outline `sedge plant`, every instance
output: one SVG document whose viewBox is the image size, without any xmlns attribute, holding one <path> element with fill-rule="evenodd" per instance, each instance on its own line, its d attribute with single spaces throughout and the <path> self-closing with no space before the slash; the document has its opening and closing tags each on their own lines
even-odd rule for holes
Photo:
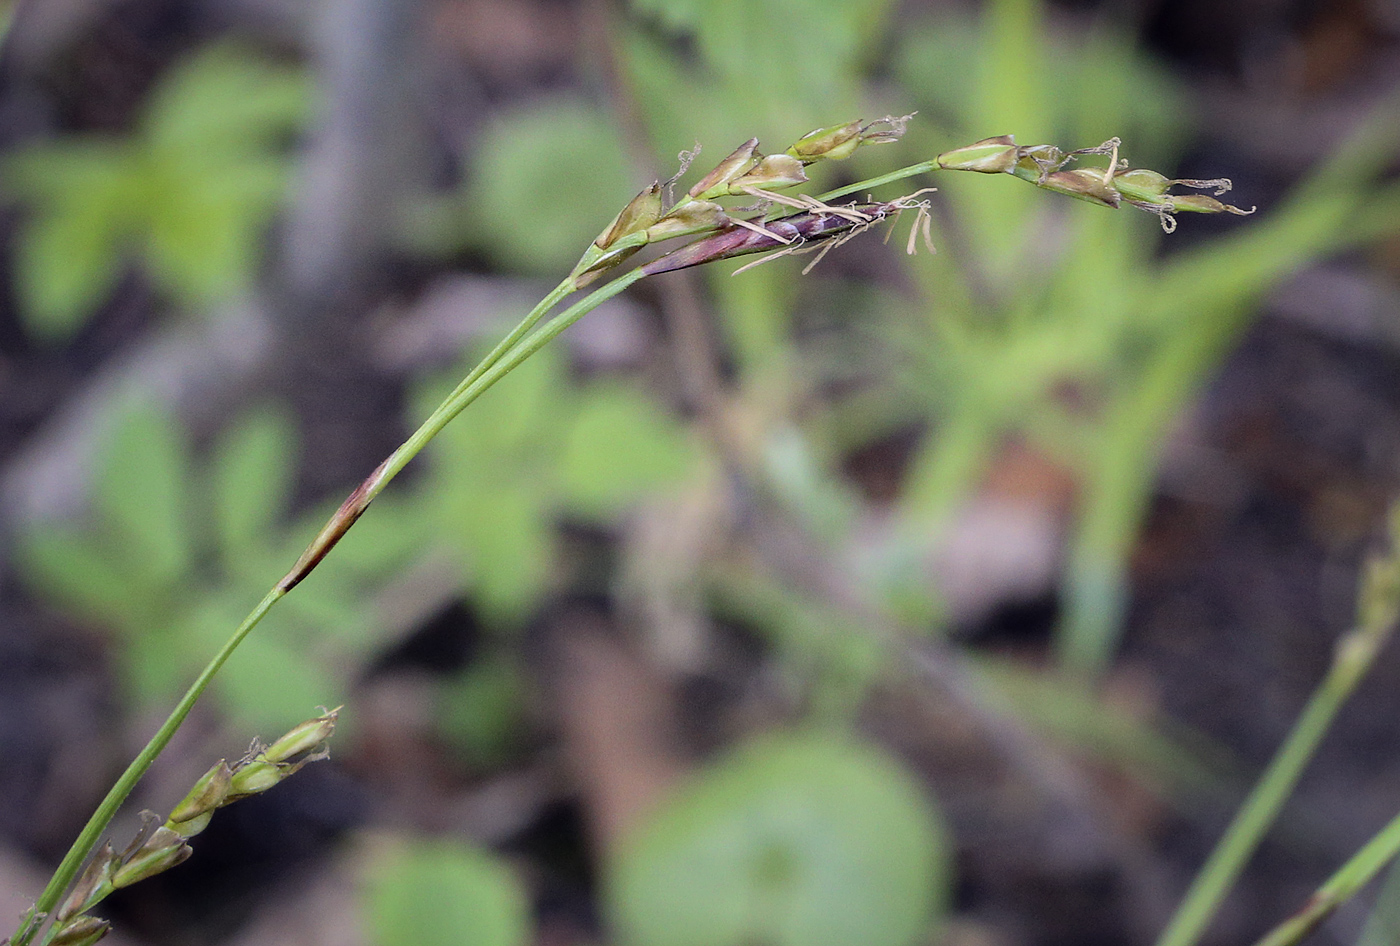
<svg viewBox="0 0 1400 946">
<path fill-rule="evenodd" d="M 1093 147 L 1066 152 L 1052 145 L 1021 146 L 1009 135 L 989 138 L 895 171 L 814 196 L 791 191 L 808 181 L 805 169 L 816 162 L 845 159 L 861 147 L 898 140 L 911 116 L 849 122 L 814 130 L 780 153 L 762 154 L 757 138 L 748 139 L 677 199 L 671 197 L 675 184 L 699 152 L 683 153 L 677 177 L 645 187 L 588 246 L 572 270 L 459 382 L 422 424 L 349 495 L 287 572 L 262 598 L 194 680 L 162 725 L 108 792 L 11 938 L 8 946 L 88 944 L 99 940 L 108 927 L 86 917 L 97 890 L 123 869 L 103 848 L 69 897 L 64 898 L 121 804 L 163 750 L 226 661 L 269 611 L 315 569 L 398 473 L 461 411 L 583 316 L 644 278 L 725 259 L 760 255 L 750 266 L 788 255 L 814 253 L 808 270 L 833 248 L 908 211 L 914 215 L 906 249 L 911 255 L 928 236 L 929 205 L 920 189 L 882 202 L 869 198 L 867 192 L 942 169 L 1014 176 L 1044 189 L 1114 209 L 1126 204 L 1157 215 L 1166 231 L 1174 230 L 1178 213 L 1251 213 L 1217 199 L 1231 186 L 1229 180 L 1174 180 L 1152 170 L 1127 167 L 1116 138 Z M 625 271 L 565 307 L 566 299 L 618 270 L 644 247 L 687 237 L 692 241 Z M 182 840 L 158 844 L 164 868 L 188 855 Z M 1071 167 L 1079 158 L 1107 155 L 1106 167 Z M 832 203 L 850 195 L 866 195 L 864 202 Z M 1175 192 L 1174 188 L 1215 191 L 1214 195 Z"/>
</svg>

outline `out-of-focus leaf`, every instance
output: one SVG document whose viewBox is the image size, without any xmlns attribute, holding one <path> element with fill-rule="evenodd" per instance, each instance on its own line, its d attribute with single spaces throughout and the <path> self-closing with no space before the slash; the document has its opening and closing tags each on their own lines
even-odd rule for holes
<svg viewBox="0 0 1400 946">
<path fill-rule="evenodd" d="M 115 143 L 91 142 L 32 147 L 6 162 L 7 192 L 32 205 L 32 215 L 19 234 L 15 263 L 16 287 L 28 328 L 42 339 L 57 339 L 69 335 L 110 290 L 118 275 L 122 243 L 132 215 L 133 192 L 128 155 Z"/>
<path fill-rule="evenodd" d="M 626 170 L 629 165 L 620 130 L 601 110 L 575 101 L 558 100 L 502 117 L 483 131 L 471 173 L 472 243 L 500 261 L 530 272 L 566 273 L 591 242 L 638 189 Z"/>
<path fill-rule="evenodd" d="M 144 626 L 123 643 L 119 658 L 123 682 L 129 697 L 139 706 L 167 705 L 192 679 L 191 661 L 188 642 L 180 636 L 184 629 L 162 622 Z"/>
<path fill-rule="evenodd" d="M 949 881 L 948 853 L 935 815 L 914 779 L 872 746 L 829 736 L 786 736 L 758 740 L 710 769 L 659 808 L 624 841 L 608 868 L 607 900 L 612 920 L 626 946 L 711 946 L 716 943 L 762 943 L 772 946 L 907 946 L 928 929 Z"/>
<path fill-rule="evenodd" d="M 983 661 L 973 667 L 986 688 L 985 696 L 1003 699 L 1010 709 L 1031 725 L 1108 764 L 1115 765 L 1178 793 L 1209 794 L 1222 788 L 1226 765 L 1222 749 L 1207 745 L 1199 734 L 1173 733 L 1105 703 L 1079 683 L 1003 662 Z"/>
<path fill-rule="evenodd" d="M 191 516 L 190 476 L 185 439 L 174 419 L 159 409 L 142 406 L 121 419 L 103 459 L 95 489 L 95 503 L 123 544 L 123 554 L 156 581 L 174 582 L 186 572 L 195 553 Z"/>
<path fill-rule="evenodd" d="M 252 278 L 260 245 L 255 237 L 271 216 L 286 184 L 286 168 L 260 161 L 209 169 L 173 164 L 151 180 L 169 189 L 156 188 L 146 209 L 148 217 L 147 250 L 157 278 L 165 290 L 187 305 L 209 304 L 241 288 Z"/>
<path fill-rule="evenodd" d="M 93 537 L 64 529 L 45 528 L 25 534 L 17 546 L 17 562 L 27 581 L 45 596 L 60 603 L 93 622 L 118 628 L 129 634 L 138 631 L 148 619 L 152 601 L 165 589 L 151 586 L 148 577 L 127 556 L 114 556 Z"/>
<path fill-rule="evenodd" d="M 591 387 L 567 435 L 559 461 L 559 477 L 566 505 L 572 513 L 601 518 L 609 517 L 643 494 L 678 482 L 697 457 L 682 427 L 663 413 L 656 403 L 637 391 L 617 385 L 600 385 Z"/>
<path fill-rule="evenodd" d="M 290 640 L 274 626 L 248 636 L 221 671 L 215 685 L 226 704 L 243 722 L 262 732 L 279 733 L 306 718 L 308 709 L 317 705 L 336 705 L 343 700 L 345 677 L 328 666 L 322 652 Z M 221 643 L 231 632 L 241 614 L 236 613 L 242 608 L 232 608 L 215 603 L 193 617 L 205 626 L 196 630 L 200 638 Z M 199 656 L 190 652 L 193 665 L 203 663 Z"/>
<path fill-rule="evenodd" d="M 285 511 L 290 495 L 293 466 L 293 434 L 285 417 L 269 411 L 252 414 L 223 436 L 217 446 L 210 474 L 214 515 L 219 529 L 219 543 L 224 554 L 230 557 L 243 557 L 267 537 Z"/>
<path fill-rule="evenodd" d="M 391 841 L 377 846 L 367 872 L 365 907 L 373 946 L 522 946 L 527 941 L 529 926 L 527 901 L 519 882 L 504 863 L 482 850 L 464 845 L 440 842 Z"/>
<path fill-rule="evenodd" d="M 482 610 L 497 619 L 508 621 L 521 618 L 532 603 L 546 588 L 553 552 L 552 524 L 542 495 L 522 489 L 496 491 L 479 495 L 474 502 L 463 501 L 456 506 L 456 519 L 444 519 L 444 523 L 458 530 L 467 559 L 467 570 Z"/>
<path fill-rule="evenodd" d="M 232 42 L 211 45 L 176 65 L 154 93 L 144 118 L 145 137 L 152 148 L 188 159 L 222 162 L 236 156 L 260 153 L 297 129 L 307 117 L 312 103 L 312 87 L 302 70 L 268 61 L 255 52 Z"/>
<path fill-rule="evenodd" d="M 271 64 L 234 45 L 215 45 L 178 64 L 151 96 L 140 134 L 124 141 L 76 138 L 32 147 L 6 165 L 7 191 L 33 210 L 18 243 L 16 278 L 27 321 L 37 334 L 56 339 L 70 334 L 110 290 L 125 253 L 147 253 L 154 280 L 180 303 L 203 307 L 241 288 L 251 276 L 260 248 L 259 237 L 283 195 L 289 168 L 282 145 L 305 117 L 310 99 L 309 84 L 294 69 Z"/>
<path fill-rule="evenodd" d="M 475 660 L 468 668 L 445 683 L 439 691 L 439 729 L 473 764 L 483 769 L 497 768 L 510 759 L 522 727 L 525 708 L 524 679 L 518 667 L 511 661 L 499 656 Z"/>
</svg>

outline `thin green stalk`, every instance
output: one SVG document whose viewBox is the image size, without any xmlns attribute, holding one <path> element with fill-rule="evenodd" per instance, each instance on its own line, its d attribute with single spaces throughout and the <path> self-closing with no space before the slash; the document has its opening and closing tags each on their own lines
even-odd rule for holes
<svg viewBox="0 0 1400 946">
<path fill-rule="evenodd" d="M 51 914 L 123 802 L 169 742 L 209 684 L 235 650 L 278 600 L 309 574 L 384 487 L 414 457 L 466 406 L 574 322 L 645 275 L 637 269 L 593 292 L 537 330 L 530 332 L 545 314 L 573 289 L 569 279 L 549 293 L 463 380 L 408 439 L 385 460 L 345 501 L 291 569 L 249 614 L 194 681 L 164 723 L 113 785 L 52 875 L 50 881 L 12 938 L 12 946 L 29 946 L 47 915 Z"/>
<path fill-rule="evenodd" d="M 1400 854 L 1400 816 L 1397 816 L 1366 844 L 1312 895 L 1302 909 L 1258 941 L 1257 946 L 1293 946 L 1311 932 L 1339 906 L 1357 893 Z"/>
<path fill-rule="evenodd" d="M 1156 946 L 1192 946 L 1199 940 L 1224 898 L 1292 792 L 1300 776 L 1339 709 L 1365 675 L 1390 628 L 1364 624 L 1346 634 L 1338 643 L 1331 667 L 1289 735 L 1195 879 L 1182 903 L 1158 940 Z"/>
<path fill-rule="evenodd" d="M 902 180 L 924 173 L 939 169 L 939 162 L 935 159 L 904 167 L 895 171 L 838 188 L 818 195 L 817 199 L 826 202 L 854 193 Z"/>
<path fill-rule="evenodd" d="M 448 396 L 448 400 L 457 395 L 476 380 L 490 368 L 508 351 L 546 314 L 575 289 L 575 281 L 572 275 L 558 285 L 487 354 L 457 386 Z"/>
</svg>

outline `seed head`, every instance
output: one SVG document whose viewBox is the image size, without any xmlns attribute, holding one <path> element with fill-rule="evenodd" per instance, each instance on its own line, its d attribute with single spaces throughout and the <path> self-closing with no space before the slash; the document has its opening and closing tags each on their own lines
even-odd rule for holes
<svg viewBox="0 0 1400 946">
<path fill-rule="evenodd" d="M 1173 214 L 1179 212 L 1249 214 L 1255 212 L 1221 202 L 1215 198 L 1232 188 L 1227 179 L 1205 180 L 1170 179 L 1152 170 L 1125 168 L 1119 158 L 1120 139 L 1112 138 L 1098 146 L 1065 152 L 1052 145 L 1017 146 L 1012 135 L 986 139 L 939 155 L 937 161 L 941 168 L 989 173 L 1008 173 L 1043 188 L 1116 209 L 1123 200 L 1138 208 L 1158 215 L 1165 231 L 1171 233 L 1177 225 Z M 1109 154 L 1109 166 L 1101 169 L 1090 168 L 1062 169 L 1081 155 Z M 1171 186 L 1215 190 L 1215 197 L 1199 194 L 1169 194 Z"/>
<path fill-rule="evenodd" d="M 650 275 L 686 268 L 714 261 L 776 249 L 812 246 L 857 229 L 866 227 L 900 209 L 895 203 L 875 203 L 823 210 L 812 210 L 779 219 L 755 222 L 747 221 L 747 226 L 736 223 L 714 234 L 678 248 L 644 266 L 643 271 Z"/>
</svg>

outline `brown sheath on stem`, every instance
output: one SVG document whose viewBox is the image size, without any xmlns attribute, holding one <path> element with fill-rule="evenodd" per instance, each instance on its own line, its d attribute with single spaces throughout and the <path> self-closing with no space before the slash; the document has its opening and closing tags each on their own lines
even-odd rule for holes
<svg viewBox="0 0 1400 946">
<path fill-rule="evenodd" d="M 290 591 L 308 575 L 340 540 L 368 507 L 378 491 L 382 478 L 391 458 L 386 458 L 346 499 L 303 553 L 291 569 L 279 582 L 277 588 L 284 592 Z"/>
</svg>

